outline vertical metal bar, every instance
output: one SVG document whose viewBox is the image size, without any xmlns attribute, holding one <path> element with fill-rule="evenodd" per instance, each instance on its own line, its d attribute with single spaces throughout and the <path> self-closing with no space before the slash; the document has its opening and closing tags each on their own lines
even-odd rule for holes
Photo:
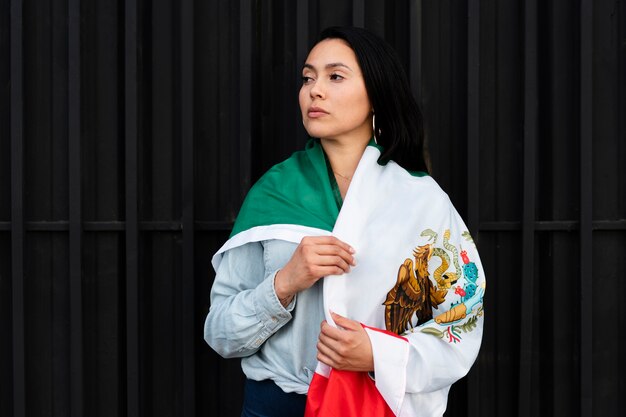
<svg viewBox="0 0 626 417">
<path fill-rule="evenodd" d="M 137 65 L 138 53 L 137 27 L 138 23 L 137 0 L 127 0 L 125 4 L 125 150 L 125 177 L 126 181 L 125 200 L 126 234 L 125 238 L 126 250 L 126 325 L 127 417 L 136 417 L 140 416 L 139 354 L 139 303 L 138 208 L 138 73 Z"/>
<path fill-rule="evenodd" d="M 537 38 L 537 0 L 526 0 L 525 5 L 524 30 L 524 142 L 523 182 L 522 245 L 522 257 L 523 261 L 522 270 L 521 299 L 521 334 L 520 345 L 519 394 L 518 403 L 520 416 L 531 416 L 531 399 L 533 356 L 533 323 L 534 297 L 535 205 L 535 182 L 536 144 L 538 131 Z"/>
<path fill-rule="evenodd" d="M 353 26 L 358 27 L 364 27 L 365 23 L 365 9 L 364 0 L 353 0 L 353 5 L 352 22 Z"/>
<path fill-rule="evenodd" d="M 83 333 L 82 288 L 82 219 L 81 204 L 82 200 L 81 183 L 81 114 L 80 85 L 81 81 L 80 66 L 80 0 L 70 0 L 68 6 L 68 134 L 69 156 L 68 160 L 69 178 L 69 250 L 70 300 L 70 327 L 71 331 L 70 352 L 71 416 L 78 417 L 83 416 Z"/>
<path fill-rule="evenodd" d="M 479 199 L 479 150 L 480 128 L 480 0 L 470 0 L 468 4 L 467 53 L 468 76 L 467 97 L 467 112 L 468 134 L 467 148 L 468 162 L 467 168 L 468 194 L 467 221 L 468 228 L 476 241 L 478 237 L 479 213 L 478 209 Z"/>
<path fill-rule="evenodd" d="M 194 285 L 195 276 L 194 271 L 194 125 L 193 87 L 194 83 L 193 71 L 194 63 L 193 59 L 194 47 L 194 23 L 193 0 L 182 0 L 181 5 L 180 22 L 181 34 L 180 39 L 181 43 L 180 47 L 181 123 L 182 210 L 182 319 L 181 328 L 183 337 L 182 344 L 182 384 L 183 406 L 182 415 L 186 417 L 195 417 L 195 353 L 194 349 L 197 331 L 195 320 Z"/>
<path fill-rule="evenodd" d="M 622 98 L 618 102 L 617 114 L 626 114 L 626 53 L 621 53 L 618 68 L 619 73 L 618 81 L 620 91 L 618 96 Z M 621 144 L 619 148 L 619 157 L 621 161 L 626 161 L 626 117 L 619 117 L 618 133 L 622 137 L 614 143 Z M 622 3 L 618 16 L 619 28 L 619 35 L 622 40 L 622 45 L 626 45 L 626 4 Z M 617 193 L 622 196 L 622 211 L 626 205 L 626 177 L 622 176 L 623 180 L 620 181 L 620 187 L 616 189 Z M 615 223 L 621 222 L 623 228 L 625 221 L 624 219 L 615 221 Z M 626 217 L 625 215 L 619 217 Z"/>
<path fill-rule="evenodd" d="M 11 23 L 10 34 L 10 77 L 11 81 L 10 92 L 11 107 L 10 111 L 11 157 L 11 234 L 12 260 L 12 336 L 13 358 L 13 407 L 14 417 L 25 417 L 25 329 L 24 306 L 24 216 L 23 193 L 24 182 L 23 169 L 23 22 L 23 0 L 12 0 L 10 6 Z"/>
<path fill-rule="evenodd" d="M 307 55 L 309 46 L 309 0 L 302 0 L 297 2 L 296 6 L 297 32 L 296 36 L 297 58 L 298 66 L 303 65 Z M 297 70 L 300 70 L 299 66 Z"/>
<path fill-rule="evenodd" d="M 479 181 L 480 168 L 479 153 L 480 127 L 480 0 L 470 0 L 468 4 L 467 53 L 468 76 L 467 81 L 467 114 L 468 126 L 467 149 L 467 221 L 470 232 L 477 242 L 479 238 Z M 479 405 L 477 399 L 480 398 L 479 391 L 480 384 L 476 382 L 477 375 L 475 371 L 468 376 L 467 391 L 467 410 L 468 416 L 479 416 Z"/>
<path fill-rule="evenodd" d="M 589 279 L 593 275 L 592 262 L 593 243 L 592 228 L 593 215 L 592 210 L 592 167 L 593 105 L 593 2 L 589 0 L 582 0 L 580 12 L 580 142 L 580 272 L 580 312 L 586 312 L 580 315 L 580 389 L 581 393 L 580 404 L 582 417 L 592 417 L 593 376 L 592 317 L 593 310 L 592 305 L 593 297 L 588 285 Z"/>
<path fill-rule="evenodd" d="M 422 86 L 422 29 L 423 25 L 422 4 L 422 0 L 411 0 L 409 4 L 409 79 L 414 96 L 421 108 Z"/>
<path fill-rule="evenodd" d="M 250 187 L 251 178 L 252 110 L 252 38 L 254 31 L 249 29 L 253 27 L 252 3 L 246 0 L 240 0 L 239 55 L 239 158 L 240 190 L 245 193 Z"/>
<path fill-rule="evenodd" d="M 302 66 L 305 62 L 310 45 L 309 32 L 310 13 L 308 0 L 299 0 L 296 4 L 296 17 L 297 21 L 296 34 L 296 49 L 297 71 L 300 71 Z M 307 137 L 303 128 L 298 131 L 303 133 L 299 136 Z M 299 72 L 294 75 L 298 76 Z M 295 77 L 297 81 L 299 78 Z"/>
</svg>

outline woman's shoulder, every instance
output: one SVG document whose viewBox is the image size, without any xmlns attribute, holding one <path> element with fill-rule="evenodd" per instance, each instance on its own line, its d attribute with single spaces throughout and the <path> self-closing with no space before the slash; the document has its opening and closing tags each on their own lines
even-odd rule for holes
<svg viewBox="0 0 626 417">
<path fill-rule="evenodd" d="M 310 165 L 311 153 L 314 152 L 315 143 L 311 139 L 307 144 L 305 149 L 299 150 L 294 152 L 288 157 L 270 167 L 256 182 L 253 186 L 252 189 L 270 185 L 279 185 L 287 181 L 296 181 L 304 174 L 311 169 Z"/>
<path fill-rule="evenodd" d="M 422 194 L 426 193 L 430 199 L 438 199 L 445 202 L 449 202 L 450 200 L 448 195 L 436 180 L 428 173 L 421 171 L 409 171 L 397 164 L 395 164 L 397 170 L 401 171 L 404 178 L 409 187 L 413 187 Z"/>
</svg>

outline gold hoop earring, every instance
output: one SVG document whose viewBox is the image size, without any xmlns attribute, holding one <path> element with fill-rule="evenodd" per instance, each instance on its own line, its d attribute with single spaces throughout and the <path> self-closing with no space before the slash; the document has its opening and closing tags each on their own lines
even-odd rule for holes
<svg viewBox="0 0 626 417">
<path fill-rule="evenodd" d="M 378 144 L 376 134 L 375 116 L 375 114 L 373 114 L 372 118 L 372 122 L 373 136 L 375 144 Z"/>
</svg>

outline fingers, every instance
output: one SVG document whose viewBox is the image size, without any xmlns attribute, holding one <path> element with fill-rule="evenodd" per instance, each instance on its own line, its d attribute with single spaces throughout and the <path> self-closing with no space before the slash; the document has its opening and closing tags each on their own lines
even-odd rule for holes
<svg viewBox="0 0 626 417">
<path fill-rule="evenodd" d="M 339 340 L 341 336 L 338 332 L 340 332 L 340 330 L 332 326 L 323 320 L 317 344 L 317 359 L 322 362 L 337 369 L 342 358 L 339 352 L 342 346 L 341 342 Z"/>
<path fill-rule="evenodd" d="M 346 318 L 331 311 L 331 315 L 337 327 L 331 325 L 325 320 L 321 323 L 320 330 L 320 338 L 332 345 L 332 341 L 337 341 L 343 343 L 349 341 L 350 335 L 346 330 L 354 332 L 355 331 L 361 331 L 362 327 L 359 322 Z"/>
<path fill-rule="evenodd" d="M 362 328 L 361 324 L 354 320 L 349 319 L 338 314 L 332 311 L 329 311 L 336 325 L 344 329 L 351 330 L 361 330 Z M 328 327 L 333 328 L 329 325 Z"/>
<path fill-rule="evenodd" d="M 339 273 L 345 273 L 349 272 L 351 266 L 345 259 L 340 256 L 318 256 L 315 263 L 320 266 L 325 267 L 337 267 L 340 269 Z"/>
<path fill-rule="evenodd" d="M 352 266 L 356 266 L 356 260 L 353 254 L 340 247 L 336 245 L 317 245 L 316 248 L 316 252 L 318 255 L 326 257 L 330 260 L 342 261 Z"/>
<path fill-rule="evenodd" d="M 323 341 L 338 340 L 341 338 L 341 330 L 331 325 L 325 320 L 321 324 L 320 334 L 319 336 L 320 340 L 323 339 L 325 340 Z"/>
<path fill-rule="evenodd" d="M 306 237 L 302 239 L 300 246 L 304 255 L 311 260 L 313 264 L 321 266 L 336 266 L 342 270 L 338 273 L 348 272 L 351 266 L 356 266 L 356 260 L 353 255 L 355 251 L 351 246 L 332 236 L 322 236 L 320 237 Z"/>
<path fill-rule="evenodd" d="M 356 266 L 356 261 L 353 255 L 355 251 L 351 246 L 332 236 L 313 236 L 303 238 L 289 261 L 281 270 L 281 274 L 276 276 L 275 285 L 279 293 L 288 295 L 297 293 L 310 287 L 322 277 L 332 275 L 341 275 L 350 271 L 351 266 Z"/>
<path fill-rule="evenodd" d="M 338 246 L 350 254 L 354 254 L 355 250 L 351 246 L 337 238 L 333 236 L 309 236 L 302 239 L 303 244 L 311 243 L 321 245 L 329 245 Z"/>
<path fill-rule="evenodd" d="M 341 267 L 337 266 L 320 266 L 315 269 L 315 275 L 321 278 L 321 277 L 325 277 L 333 275 L 341 275 L 345 273 L 349 272 L 349 268 L 347 269 L 342 269 Z"/>
<path fill-rule="evenodd" d="M 323 363 L 336 369 L 341 369 L 341 364 L 340 366 L 341 359 L 334 351 L 325 345 L 320 341 L 317 346 L 317 360 Z"/>
<path fill-rule="evenodd" d="M 319 361 L 336 369 L 342 369 L 362 371 L 370 371 L 374 369 L 371 345 L 369 338 L 360 323 L 346 318 L 336 314 L 331 313 L 335 322 L 342 328 L 337 328 L 327 323 L 326 321 L 322 322 L 317 347 L 318 353 L 317 358 Z"/>
</svg>

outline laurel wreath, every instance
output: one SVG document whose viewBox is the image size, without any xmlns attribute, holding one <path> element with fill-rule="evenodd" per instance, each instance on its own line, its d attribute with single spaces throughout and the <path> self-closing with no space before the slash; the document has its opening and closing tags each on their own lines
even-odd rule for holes
<svg viewBox="0 0 626 417">
<path fill-rule="evenodd" d="M 421 329 L 421 332 L 441 338 L 447 338 L 449 343 L 456 343 L 462 341 L 461 333 L 468 333 L 474 330 L 477 326 L 478 319 L 483 313 L 482 305 L 478 310 L 476 314 L 471 317 L 463 324 L 449 326 L 443 330 L 438 329 L 433 327 L 429 327 Z"/>
</svg>

